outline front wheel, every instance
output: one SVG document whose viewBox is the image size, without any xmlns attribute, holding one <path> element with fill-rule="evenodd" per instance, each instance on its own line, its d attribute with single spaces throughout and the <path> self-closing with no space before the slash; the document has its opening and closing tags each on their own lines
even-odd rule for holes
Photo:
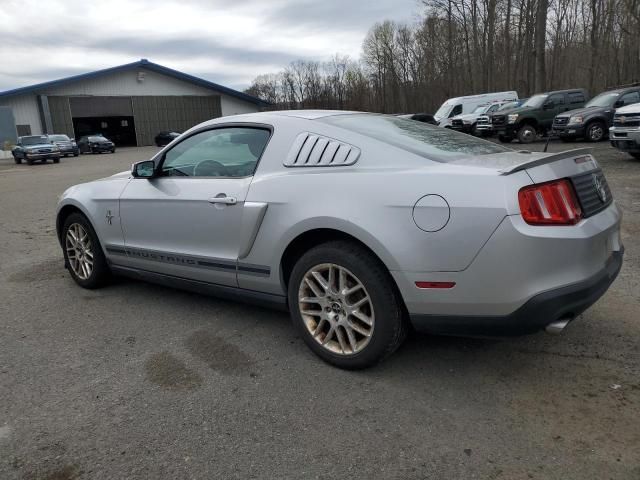
<svg viewBox="0 0 640 480">
<path fill-rule="evenodd" d="M 637 160 L 640 160 L 640 153 L 630 153 L 631 156 Z"/>
<path fill-rule="evenodd" d="M 407 329 L 401 300 L 389 272 L 371 253 L 353 242 L 335 241 L 320 245 L 308 251 L 298 260 L 291 274 L 288 289 L 288 297 L 292 320 L 306 343 L 321 359 L 335 366 L 346 369 L 362 369 L 378 363 L 396 350 L 405 338 Z"/>
<path fill-rule="evenodd" d="M 22 163 L 22 159 L 19 158 L 14 156 L 14 160 L 15 164 L 20 164 Z"/>
<path fill-rule="evenodd" d="M 59 164 L 60 162 L 60 158 L 55 158 L 54 160 L 53 158 L 53 163 L 55 164 Z"/>
<path fill-rule="evenodd" d="M 519 142 L 523 144 L 527 144 L 532 143 L 536 139 L 537 135 L 537 131 L 533 126 L 529 125 L 523 125 L 519 130 L 517 134 Z"/>
<path fill-rule="evenodd" d="M 111 273 L 97 236 L 92 226 L 85 216 L 79 213 L 72 213 L 65 221 L 62 234 L 63 248 L 65 263 L 74 281 L 83 288 L 94 289 L 103 285 L 110 279 Z"/>
<path fill-rule="evenodd" d="M 590 142 L 597 142 L 601 141 L 605 138 L 606 130 L 604 123 L 599 121 L 594 121 L 587 126 L 586 132 L 585 139 Z"/>
</svg>

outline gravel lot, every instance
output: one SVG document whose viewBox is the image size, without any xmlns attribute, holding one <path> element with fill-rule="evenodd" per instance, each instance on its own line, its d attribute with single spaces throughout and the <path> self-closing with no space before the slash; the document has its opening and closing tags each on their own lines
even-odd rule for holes
<svg viewBox="0 0 640 480">
<path fill-rule="evenodd" d="M 623 236 L 627 254 L 621 275 L 606 295 L 560 336 L 538 335 L 504 341 L 414 336 L 393 357 L 375 369 L 353 373 L 331 368 L 315 357 L 295 335 L 285 314 L 126 280 L 96 292 L 79 289 L 63 269 L 62 254 L 55 237 L 54 214 L 58 195 L 71 185 L 127 169 L 133 161 L 149 158 L 156 148 L 122 149 L 115 154 L 63 159 L 60 165 L 17 166 L 7 159 L 0 162 L 0 479 L 68 480 L 78 478 L 122 479 L 305 478 L 457 479 L 640 479 L 640 163 L 602 143 L 594 148 L 624 215 Z M 569 147 L 553 142 L 551 151 Z"/>
</svg>

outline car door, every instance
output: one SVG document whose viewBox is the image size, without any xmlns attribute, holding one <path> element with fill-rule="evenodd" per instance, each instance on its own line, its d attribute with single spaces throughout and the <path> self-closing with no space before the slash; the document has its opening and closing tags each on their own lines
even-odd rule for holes
<svg viewBox="0 0 640 480">
<path fill-rule="evenodd" d="M 196 132 L 175 145 L 158 159 L 154 179 L 133 178 L 120 197 L 120 212 L 125 243 L 125 255 L 121 260 L 131 267 L 158 273 L 229 286 L 237 286 L 236 268 L 239 252 L 241 224 L 245 199 L 258 162 L 272 132 L 264 126 L 224 126 Z"/>
<path fill-rule="evenodd" d="M 550 128 L 556 115 L 566 110 L 565 100 L 563 94 L 551 94 L 547 99 L 544 105 L 542 113 L 542 125 L 546 128 Z"/>
</svg>

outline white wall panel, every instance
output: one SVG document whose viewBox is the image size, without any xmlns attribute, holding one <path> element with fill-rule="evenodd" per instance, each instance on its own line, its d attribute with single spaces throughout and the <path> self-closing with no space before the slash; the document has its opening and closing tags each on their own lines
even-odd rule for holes
<svg viewBox="0 0 640 480">
<path fill-rule="evenodd" d="M 17 125 L 30 125 L 32 134 L 36 135 L 42 133 L 40 117 L 37 102 L 37 98 L 35 94 L 28 94 L 4 99 L 0 98 L 0 106 L 7 106 L 11 108 Z"/>
</svg>

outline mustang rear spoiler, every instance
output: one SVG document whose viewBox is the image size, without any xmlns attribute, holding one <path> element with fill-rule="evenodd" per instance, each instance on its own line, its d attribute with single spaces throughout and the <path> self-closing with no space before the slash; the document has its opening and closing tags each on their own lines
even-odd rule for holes
<svg viewBox="0 0 640 480">
<path fill-rule="evenodd" d="M 585 147 L 552 154 L 550 154 L 541 158 L 537 157 L 529 161 L 526 161 L 516 165 L 499 170 L 502 175 L 507 175 L 526 169 L 550 163 L 564 159 L 589 155 L 592 151 L 593 148 Z M 524 151 L 519 153 L 525 153 Z M 526 153 L 532 153 L 531 151 Z"/>
</svg>

